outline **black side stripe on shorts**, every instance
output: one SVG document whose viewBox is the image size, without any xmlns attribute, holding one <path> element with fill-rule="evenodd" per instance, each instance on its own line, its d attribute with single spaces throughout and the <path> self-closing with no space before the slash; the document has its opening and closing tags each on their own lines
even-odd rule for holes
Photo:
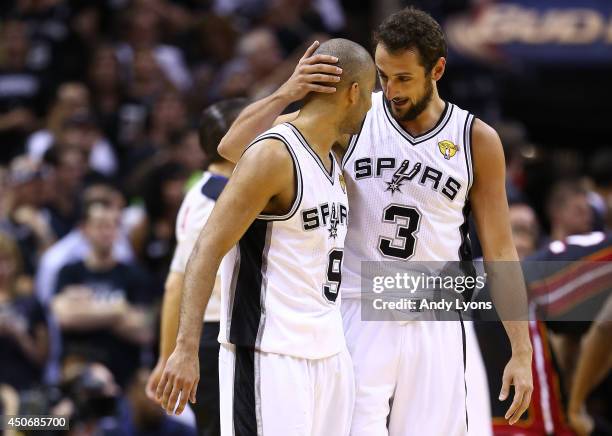
<svg viewBox="0 0 612 436">
<path fill-rule="evenodd" d="M 247 230 L 239 242 L 239 259 L 238 273 L 229 323 L 229 342 L 237 346 L 255 348 L 263 313 L 262 298 L 263 287 L 266 263 L 265 259 L 267 255 L 270 241 L 268 227 L 273 225 L 272 222 L 256 219 Z"/>
<path fill-rule="evenodd" d="M 255 392 L 256 387 L 255 380 L 255 353 L 252 348 L 242 347 L 235 347 L 235 359 L 232 414 L 233 416 L 234 436 L 258 436 L 257 426 Z"/>
<path fill-rule="evenodd" d="M 466 432 L 469 431 L 468 409 L 467 404 L 467 392 L 466 369 L 467 358 L 466 341 L 466 337 L 465 328 L 461 312 L 458 312 L 461 327 L 462 341 L 463 364 L 464 370 L 464 378 L 465 400 L 465 414 L 466 428 Z"/>
</svg>

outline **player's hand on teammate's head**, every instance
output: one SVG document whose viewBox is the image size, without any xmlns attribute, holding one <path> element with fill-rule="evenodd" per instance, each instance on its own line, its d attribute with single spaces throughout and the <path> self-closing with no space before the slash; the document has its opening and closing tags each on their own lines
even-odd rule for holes
<svg viewBox="0 0 612 436">
<path fill-rule="evenodd" d="M 312 55 L 319 46 L 319 40 L 312 43 L 303 55 L 290 78 L 276 91 L 290 102 L 298 101 L 302 99 L 310 92 L 332 93 L 336 91 L 335 83 L 339 82 L 342 69 L 334 65 L 339 60 L 336 57 L 322 54 Z"/>
<path fill-rule="evenodd" d="M 179 415 L 183 412 L 188 400 L 195 404 L 196 398 L 196 393 L 199 380 L 199 364 L 197 352 L 191 353 L 187 352 L 179 347 L 177 347 L 170 356 L 164 368 L 158 385 L 156 391 L 156 400 L 168 414 L 174 414 Z"/>
<path fill-rule="evenodd" d="M 514 397 L 512 403 L 506 413 L 505 417 L 511 425 L 517 422 L 522 415 L 528 408 L 530 403 L 533 390 L 533 383 L 531 366 L 532 360 L 532 352 L 520 354 L 513 354 L 510 360 L 504 369 L 502 385 L 499 398 L 502 402 L 507 399 L 510 391 L 510 386 L 514 385 Z"/>
</svg>

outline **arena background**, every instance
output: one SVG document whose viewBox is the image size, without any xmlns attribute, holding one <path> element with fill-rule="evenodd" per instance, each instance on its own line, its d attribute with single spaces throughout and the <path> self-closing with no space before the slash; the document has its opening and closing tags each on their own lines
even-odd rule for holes
<svg viewBox="0 0 612 436">
<path fill-rule="evenodd" d="M 74 417 L 73 434 L 170 434 L 191 434 L 189 416 L 170 432 L 167 417 L 143 395 L 143 382 L 156 359 L 159 307 L 174 245 L 175 218 L 186 186 L 200 175 L 207 159 L 198 146 L 197 123 L 203 108 L 229 97 L 261 98 L 272 92 L 290 76 L 299 57 L 313 40 L 344 36 L 370 48 L 371 32 L 382 18 L 408 4 L 425 9 L 444 25 L 449 47 L 448 65 L 439 86 L 441 97 L 471 111 L 498 130 L 506 151 L 508 199 L 514 207 L 513 228 L 522 257 L 546 249 L 550 241 L 574 234 L 612 230 L 612 127 L 609 103 L 612 99 L 612 2 L 604 0 L 423 0 L 419 1 L 263 0 L 2 0 L 0 10 L 0 408 L 1 413 L 68 414 Z M 117 258 L 132 264 L 126 274 L 139 291 L 127 299 L 139 307 L 136 339 L 116 356 L 110 371 L 102 365 L 81 365 L 71 374 L 58 367 L 59 334 L 52 303 L 60 285 L 62 267 L 82 257 L 86 244 L 78 228 L 88 195 L 104 197 L 122 211 L 118 237 L 100 232 L 100 238 L 111 238 Z M 589 399 L 589 410 L 598 423 L 598 434 L 606 434 L 611 410 L 609 376 Z M 562 414 L 570 384 L 560 369 Z M 102 349 L 112 332 L 84 338 Z M 124 433 L 104 432 L 111 416 Z M 496 356 L 496 340 L 482 354 Z M 105 304 L 114 305 L 110 289 Z M 126 366 L 142 368 L 135 375 Z"/>
</svg>

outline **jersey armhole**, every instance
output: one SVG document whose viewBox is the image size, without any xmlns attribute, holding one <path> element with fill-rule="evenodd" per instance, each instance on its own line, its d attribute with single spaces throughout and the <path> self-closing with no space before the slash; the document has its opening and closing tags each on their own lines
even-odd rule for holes
<svg viewBox="0 0 612 436">
<path fill-rule="evenodd" d="M 303 192 L 303 182 L 302 175 L 298 160 L 294 151 L 285 138 L 281 135 L 277 133 L 269 133 L 258 138 L 245 149 L 245 152 L 256 143 L 266 139 L 275 139 L 281 141 L 285 146 L 289 153 L 293 162 L 294 182 L 295 182 L 296 190 L 293 202 L 289 210 L 286 214 L 279 215 L 269 214 L 259 214 L 256 219 L 268 221 L 284 221 L 290 219 L 295 213 L 301 203 Z"/>
<path fill-rule="evenodd" d="M 468 199 L 470 191 L 474 181 L 473 163 L 472 154 L 472 146 L 473 126 L 475 119 L 474 115 L 469 112 L 465 120 L 464 131 L 464 136 L 463 141 L 465 150 L 464 157 L 465 155 L 466 166 L 468 178 L 468 185 L 466 191 L 466 203 Z"/>
</svg>

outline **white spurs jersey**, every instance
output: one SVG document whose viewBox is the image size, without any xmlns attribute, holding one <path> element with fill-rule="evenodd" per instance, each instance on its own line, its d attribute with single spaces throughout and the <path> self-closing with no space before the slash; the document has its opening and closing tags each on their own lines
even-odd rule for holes
<svg viewBox="0 0 612 436">
<path fill-rule="evenodd" d="M 178 212 L 175 231 L 177 243 L 171 265 L 169 270 L 184 274 L 189 257 L 201 231 L 209 217 L 219 196 L 227 182 L 228 178 L 205 171 L 201 178 L 187 193 Z M 220 273 L 218 273 L 211 296 L 204 315 L 204 322 L 218 322 L 220 318 L 220 290 L 221 286 L 220 279 Z"/>
<path fill-rule="evenodd" d="M 375 92 L 372 98 L 372 105 L 359 134 L 352 137 L 343 160 L 343 168 L 347 183 L 352 214 L 345 246 L 342 287 L 343 297 L 359 297 L 361 288 L 361 261 L 455 261 L 472 259 L 468 235 L 469 191 L 473 181 L 473 176 L 470 141 L 473 115 L 448 102 L 436 126 L 415 138 L 405 131 L 393 117 L 382 92 Z"/>
<path fill-rule="evenodd" d="M 222 308 L 219 341 L 262 351 L 311 359 L 328 357 L 342 351 L 345 346 L 341 317 L 339 292 L 344 243 L 348 218 L 348 204 L 345 185 L 340 166 L 330 152 L 332 163 L 331 174 L 294 125 L 287 123 L 272 128 L 257 138 L 251 146 L 265 139 L 275 139 L 283 142 L 293 159 L 296 184 L 296 195 L 290 211 L 283 216 L 261 215 L 254 221 L 236 246 L 225 258 L 222 265 Z"/>
</svg>

